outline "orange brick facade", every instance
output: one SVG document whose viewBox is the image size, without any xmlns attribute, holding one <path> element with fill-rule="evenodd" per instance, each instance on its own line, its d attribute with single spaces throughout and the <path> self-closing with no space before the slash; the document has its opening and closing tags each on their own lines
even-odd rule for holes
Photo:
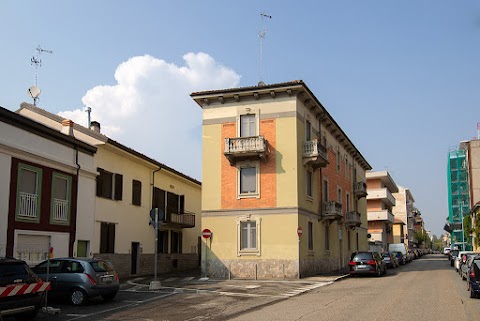
<svg viewBox="0 0 480 321">
<path fill-rule="evenodd" d="M 268 142 L 269 153 L 267 162 L 260 161 L 260 198 L 247 198 L 237 199 L 237 168 L 229 163 L 226 157 L 222 157 L 221 164 L 221 209 L 268 208 L 275 207 L 277 194 L 276 191 L 276 123 L 274 119 L 266 119 L 260 121 L 260 133 Z M 223 150 L 225 138 L 237 137 L 237 129 L 235 123 L 226 123 L 222 125 L 222 149 L 219 153 L 223 154 Z"/>
</svg>

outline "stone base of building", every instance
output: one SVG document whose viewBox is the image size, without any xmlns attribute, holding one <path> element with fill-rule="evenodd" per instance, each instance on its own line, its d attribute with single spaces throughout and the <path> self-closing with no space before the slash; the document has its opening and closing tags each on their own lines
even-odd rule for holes
<svg viewBox="0 0 480 321">
<path fill-rule="evenodd" d="M 93 257 L 105 259 L 112 263 L 120 278 L 125 277 L 152 275 L 154 274 L 154 254 L 141 254 L 137 263 L 136 273 L 132 273 L 132 269 L 131 254 L 97 253 Z M 199 259 L 197 254 L 178 254 L 158 254 L 157 261 L 157 273 L 160 274 L 170 273 L 178 271 L 186 271 L 195 269 L 199 267 Z"/>
<path fill-rule="evenodd" d="M 243 260 L 214 260 L 202 261 L 202 274 L 211 278 L 234 279 L 298 279 L 299 262 L 295 260 L 269 259 Z M 304 277 L 322 274 L 328 274 L 338 271 L 342 271 L 348 268 L 348 260 L 344 260 L 343 268 L 340 264 L 338 257 L 323 257 L 321 258 L 305 258 L 300 260 L 300 277 Z"/>
</svg>

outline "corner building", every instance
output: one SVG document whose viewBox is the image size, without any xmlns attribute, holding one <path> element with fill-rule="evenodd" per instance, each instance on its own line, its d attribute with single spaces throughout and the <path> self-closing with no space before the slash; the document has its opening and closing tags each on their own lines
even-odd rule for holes
<svg viewBox="0 0 480 321">
<path fill-rule="evenodd" d="M 347 268 L 347 264 L 351 253 L 358 250 L 367 250 L 366 180 L 365 171 L 372 168 L 302 80 L 285 83 L 192 93 L 191 96 L 203 110 L 202 228 L 212 231 L 211 239 L 202 239 L 202 272 L 211 277 L 223 277 L 260 279 L 279 278 L 295 278 Z M 304 232 L 301 236 L 296 235 L 298 227 Z"/>
</svg>

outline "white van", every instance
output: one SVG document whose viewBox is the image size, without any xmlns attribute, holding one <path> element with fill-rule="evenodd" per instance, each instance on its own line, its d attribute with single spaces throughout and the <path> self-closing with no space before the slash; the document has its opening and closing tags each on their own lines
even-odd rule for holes
<svg viewBox="0 0 480 321">
<path fill-rule="evenodd" d="M 407 248 L 405 244 L 403 243 L 396 243 L 392 244 L 389 244 L 388 249 L 389 252 L 399 252 L 406 256 L 407 254 Z"/>
</svg>

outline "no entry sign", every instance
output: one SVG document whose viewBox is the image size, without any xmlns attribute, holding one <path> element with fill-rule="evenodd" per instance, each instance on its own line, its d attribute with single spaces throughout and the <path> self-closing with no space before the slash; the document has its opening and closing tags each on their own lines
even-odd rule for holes
<svg viewBox="0 0 480 321">
<path fill-rule="evenodd" d="M 301 227 L 299 226 L 297 229 L 297 230 L 298 237 L 301 237 L 303 233 L 303 231 Z"/>
<path fill-rule="evenodd" d="M 204 229 L 202 232 L 202 236 L 207 239 L 211 237 L 212 233 L 209 229 Z"/>
</svg>

